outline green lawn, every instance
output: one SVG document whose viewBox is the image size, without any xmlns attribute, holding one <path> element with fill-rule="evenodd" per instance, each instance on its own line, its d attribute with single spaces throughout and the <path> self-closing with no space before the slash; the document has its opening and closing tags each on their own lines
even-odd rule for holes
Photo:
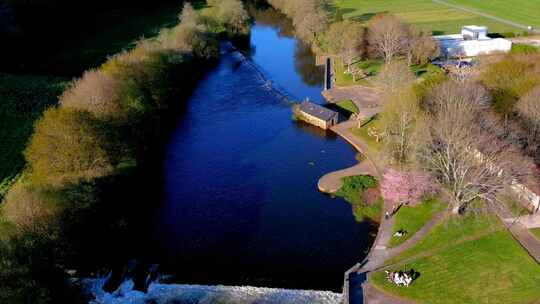
<svg viewBox="0 0 540 304">
<path fill-rule="evenodd" d="M 382 147 L 382 143 L 376 141 L 376 138 L 368 135 L 368 130 L 371 126 L 371 128 L 376 127 L 378 121 L 377 118 L 372 118 L 367 122 L 363 124 L 360 128 L 352 128 L 350 131 L 355 135 L 361 138 L 368 146 L 371 150 L 374 150 L 371 152 L 376 152 L 380 151 Z"/>
<path fill-rule="evenodd" d="M 350 100 L 344 100 L 336 103 L 337 108 L 346 112 L 350 114 L 351 113 L 358 113 L 359 111 L 358 107 Z"/>
<path fill-rule="evenodd" d="M 390 247 L 396 246 L 404 242 L 415 234 L 419 230 L 436 214 L 444 210 L 446 205 L 438 200 L 437 198 L 432 198 L 426 200 L 417 206 L 413 207 L 409 206 L 402 206 L 395 215 L 395 223 L 393 229 L 393 233 L 394 233 L 400 230 L 404 230 L 408 233 L 401 237 L 397 237 L 393 236 L 390 240 Z"/>
<path fill-rule="evenodd" d="M 400 263 L 396 270 L 407 270 L 412 268 L 420 273 L 419 278 L 409 287 L 397 287 L 385 280 L 383 271 L 374 274 L 371 278 L 373 284 L 391 293 L 419 303 L 533 303 L 540 298 L 540 290 L 538 283 L 540 279 L 540 267 L 501 225 L 498 221 L 492 218 L 470 216 L 462 219 L 450 218 L 439 226 L 416 246 L 391 261 Z M 417 256 L 411 259 L 403 260 L 412 256 Z"/>
<path fill-rule="evenodd" d="M 430 0 L 336 0 L 335 4 L 343 13 L 346 18 L 351 18 L 361 21 L 367 21 L 377 13 L 388 12 L 395 14 L 407 22 L 411 23 L 420 28 L 432 31 L 435 34 L 446 34 L 459 32 L 462 26 L 474 24 L 488 26 L 490 31 L 499 33 L 512 32 L 521 33 L 523 30 L 474 14 L 451 8 L 444 5 L 435 3 Z M 513 2 L 505 1 L 511 6 L 519 11 L 527 11 L 519 6 L 514 6 Z M 490 6 L 492 1 L 482 3 Z M 537 5 L 535 10 L 540 11 L 540 5 Z M 538 0 L 530 1 L 538 4 Z M 505 2 L 504 0 L 500 0 L 497 2 Z M 523 2 L 527 0 L 521 0 L 518 2 Z M 482 2 L 478 0 L 474 2 Z"/>
<path fill-rule="evenodd" d="M 366 218 L 376 221 L 379 221 L 382 210 L 383 203 L 381 198 L 372 204 L 366 204 L 362 199 L 362 193 L 369 188 L 375 188 L 378 184 L 376 179 L 370 176 L 362 175 L 352 176 L 343 178 L 343 186 L 334 194 L 337 196 L 343 198 L 351 204 L 353 212 L 357 221 L 362 221 Z"/>
<path fill-rule="evenodd" d="M 540 228 L 535 228 L 533 229 L 528 230 L 536 237 L 540 240 Z"/>
<path fill-rule="evenodd" d="M 540 0 L 514 0 L 510 1 L 506 0 L 491 0 L 487 1 L 483 0 L 446 0 L 450 3 L 473 9 L 498 17 L 518 23 L 528 26 L 540 27 Z"/>
<path fill-rule="evenodd" d="M 340 59 L 336 59 L 334 66 L 334 73 L 336 85 L 344 87 L 346 86 L 359 85 L 372 86 L 370 79 L 378 74 L 384 63 L 383 60 L 377 59 L 370 59 L 364 60 L 354 63 L 357 67 L 361 69 L 368 77 L 354 81 L 352 75 L 346 73 L 346 67 L 344 67 Z"/>
</svg>

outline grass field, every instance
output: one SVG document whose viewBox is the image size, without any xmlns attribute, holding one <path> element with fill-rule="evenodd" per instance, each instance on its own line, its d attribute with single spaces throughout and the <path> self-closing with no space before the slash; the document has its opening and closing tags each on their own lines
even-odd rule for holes
<svg viewBox="0 0 540 304">
<path fill-rule="evenodd" d="M 471 13 L 448 7 L 444 5 L 435 3 L 430 0 L 336 0 L 335 3 L 337 8 L 341 10 L 346 18 L 351 18 L 361 21 L 367 21 L 377 13 L 388 12 L 395 14 L 407 22 L 411 23 L 420 28 L 432 31 L 435 34 L 439 34 L 458 33 L 462 25 L 470 25 L 472 24 L 488 26 L 490 32 L 495 33 L 515 32 L 520 34 L 523 30 Z M 527 11 L 521 7 L 514 5 L 514 2 L 499 0 L 495 2 L 508 3 L 514 10 L 521 11 Z M 472 2 L 485 3 L 486 6 L 491 5 L 492 1 L 487 2 L 479 0 L 457 0 L 460 2 Z M 535 10 L 540 11 L 540 3 Z M 530 1 L 538 4 L 538 0 Z M 526 0 L 517 0 L 520 2 L 526 2 Z"/>
<path fill-rule="evenodd" d="M 536 237 L 540 240 L 540 228 L 535 228 L 533 229 L 528 230 Z"/>
<path fill-rule="evenodd" d="M 482 0 L 445 0 L 449 3 L 473 9 L 498 17 L 529 26 L 540 27 L 540 0 L 514 0 L 510 1 L 506 0 L 492 0 L 488 1 Z"/>
<path fill-rule="evenodd" d="M 540 298 L 540 290 L 537 285 L 540 280 L 540 267 L 509 234 L 496 219 L 471 217 L 463 219 L 451 218 L 437 227 L 417 245 L 391 261 L 400 263 L 394 270 L 408 270 L 412 268 L 421 274 L 410 287 L 398 287 L 386 281 L 383 271 L 374 274 L 371 278 L 373 284 L 391 293 L 407 299 L 411 299 L 418 303 L 531 303 Z"/>
<path fill-rule="evenodd" d="M 336 105 L 337 108 L 350 114 L 353 113 L 358 113 L 359 111 L 358 107 L 350 100 L 342 100 L 344 101 L 337 102 Z"/>
<path fill-rule="evenodd" d="M 409 206 L 402 206 L 395 215 L 395 223 L 393 229 L 393 233 L 394 233 L 402 229 L 408 233 L 403 236 L 399 237 L 392 236 L 390 240 L 390 247 L 396 246 L 404 242 L 415 234 L 419 230 L 436 214 L 444 210 L 446 205 L 438 200 L 436 197 L 431 199 L 427 199 L 417 206 L 413 207 Z"/>
</svg>

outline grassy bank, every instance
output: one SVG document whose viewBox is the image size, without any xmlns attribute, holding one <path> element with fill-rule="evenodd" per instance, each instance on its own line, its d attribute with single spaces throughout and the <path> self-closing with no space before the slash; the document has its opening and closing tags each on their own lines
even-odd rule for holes
<svg viewBox="0 0 540 304">
<path fill-rule="evenodd" d="M 475 24 L 488 26 L 491 32 L 496 32 L 501 33 L 510 32 L 521 33 L 523 30 L 477 15 L 436 3 L 430 0 L 382 0 L 378 1 L 372 0 L 335 0 L 335 6 L 342 11 L 345 17 L 364 22 L 370 20 L 374 15 L 384 12 L 389 12 L 418 27 L 424 29 L 431 31 L 435 34 L 445 34 L 458 33 L 463 25 Z M 531 6 L 531 4 L 524 7 L 508 3 L 507 5 L 512 7 L 511 11 L 515 10 L 527 13 L 526 8 Z M 483 4 L 486 6 L 491 6 L 491 2 Z M 537 4 L 533 7 L 540 9 L 540 5 Z"/>
<path fill-rule="evenodd" d="M 364 195 L 367 191 L 371 191 L 375 190 L 378 184 L 375 178 L 367 175 L 360 175 L 358 176 L 352 176 L 343 178 L 343 186 L 336 192 L 336 196 L 344 198 L 347 201 L 352 205 L 353 213 L 357 221 L 362 221 L 366 218 L 378 222 L 382 213 L 383 203 L 382 199 L 379 198 L 371 202 L 367 202 Z"/>
<path fill-rule="evenodd" d="M 417 244 L 399 256 L 386 263 L 394 265 L 390 269 L 403 270 L 414 269 L 421 274 L 410 287 L 397 287 L 386 280 L 384 271 L 374 273 L 371 280 L 374 285 L 395 295 L 421 303 L 532 303 L 540 297 L 540 291 L 537 287 L 537 283 L 540 279 L 540 267 L 504 228 L 497 218 L 484 216 L 468 216 L 466 217 L 451 217 L 440 224 L 429 234 Z"/>
<path fill-rule="evenodd" d="M 0 201 L 14 179 L 24 167 L 25 163 L 23 152 L 33 130 L 33 124 L 46 108 L 57 103 L 57 98 L 62 92 L 68 84 L 68 79 L 57 77 L 13 75 L 7 74 L 0 74 L 0 190 Z"/>
<path fill-rule="evenodd" d="M 446 208 L 446 204 L 442 203 L 436 198 L 431 198 L 425 200 L 418 205 L 413 207 L 409 206 L 402 206 L 395 215 L 395 223 L 393 229 L 393 234 L 398 231 L 402 230 L 407 231 L 405 235 L 401 237 L 392 236 L 390 240 L 390 246 L 396 246 L 404 242 L 410 238 L 437 214 Z"/>
<path fill-rule="evenodd" d="M 153 150 L 152 145 L 161 134 L 172 109 L 180 107 L 205 71 L 218 59 L 220 39 L 245 38 L 249 27 L 247 13 L 239 1 L 229 0 L 226 6 L 219 2 L 212 8 L 199 12 L 190 5 L 185 5 L 179 22 L 175 27 L 162 29 L 156 37 L 139 41 L 133 48 L 110 57 L 97 69 L 89 70 L 66 86 L 63 80 L 37 79 L 21 84 L 16 91 L 0 92 L 7 96 L 14 93 L 12 107 L 22 107 L 23 113 L 32 113 L 16 142 L 10 146 L 18 152 L 24 147 L 25 168 L 21 176 L 8 190 L 0 210 L 0 230 L 9 227 L 13 234 L 8 240 L 0 243 L 0 281 L 8 283 L 0 288 L 0 302 L 18 302 L 23 298 L 25 303 L 70 302 L 65 297 L 70 288 L 65 285 L 67 281 L 65 269 L 71 262 L 76 269 L 88 267 L 92 262 L 73 263 L 78 253 L 75 248 L 92 245 L 85 243 L 88 225 L 80 225 L 90 218 L 95 218 L 97 212 L 103 212 L 99 217 L 106 233 L 112 233 L 117 226 L 126 226 L 125 214 L 109 214 L 105 202 L 114 204 L 118 199 L 129 200 L 129 194 L 122 190 L 122 180 L 133 180 L 125 177 L 127 170 L 144 163 Z M 27 99 L 34 103 L 24 104 L 25 97 L 16 94 L 22 92 L 28 93 L 29 82 L 37 87 Z M 11 177 L 16 169 L 5 170 L 5 180 Z M 20 78 L 9 79 L 5 82 L 13 81 L 9 88 L 16 87 Z M 14 125 L 20 117 L 16 116 L 5 121 Z M 22 282 L 10 280 L 15 272 Z M 32 132 L 31 123 L 38 117 Z"/>
</svg>

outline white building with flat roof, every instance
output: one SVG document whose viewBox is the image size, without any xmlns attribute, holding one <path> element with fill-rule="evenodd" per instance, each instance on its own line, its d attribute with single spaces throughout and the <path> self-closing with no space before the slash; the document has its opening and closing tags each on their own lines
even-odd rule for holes
<svg viewBox="0 0 540 304">
<path fill-rule="evenodd" d="M 463 26 L 460 34 L 433 36 L 439 42 L 442 55 L 450 58 L 459 57 L 472 57 L 485 54 L 490 54 L 500 52 L 509 52 L 512 46 L 512 42 L 503 38 L 491 38 L 487 36 L 488 32 L 487 27 L 483 26 L 470 25 L 468 26 Z"/>
</svg>

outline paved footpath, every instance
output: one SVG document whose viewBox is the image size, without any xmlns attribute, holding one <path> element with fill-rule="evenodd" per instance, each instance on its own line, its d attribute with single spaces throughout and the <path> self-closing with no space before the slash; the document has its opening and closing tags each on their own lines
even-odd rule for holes
<svg viewBox="0 0 540 304">
<path fill-rule="evenodd" d="M 380 172 L 373 161 L 366 152 L 368 151 L 368 146 L 359 138 L 352 133 L 350 129 L 356 126 L 358 122 L 356 121 L 349 120 L 336 125 L 330 129 L 343 138 L 353 146 L 353 147 L 367 158 L 358 164 L 352 167 L 328 173 L 320 178 L 318 182 L 318 187 L 320 191 L 327 193 L 335 193 L 342 187 L 342 178 L 345 177 L 357 175 L 370 175 L 379 179 L 381 176 Z"/>
<path fill-rule="evenodd" d="M 505 207 L 497 211 L 497 214 L 505 224 L 512 235 L 522 246 L 529 254 L 532 257 L 540 264 L 540 240 L 539 240 L 529 232 L 527 226 L 520 221 L 520 218 L 515 219 L 509 209 Z"/>
<path fill-rule="evenodd" d="M 389 202 L 385 202 L 384 205 L 377 236 L 368 255 L 361 266 L 351 274 L 348 289 L 350 296 L 350 303 L 364 303 L 368 304 L 389 303 L 397 303 L 395 304 L 407 303 L 402 300 L 385 293 L 372 286 L 364 280 L 356 280 L 355 278 L 360 276 L 365 277 L 361 274 L 367 273 L 379 269 L 383 266 L 385 261 L 400 254 L 412 246 L 430 232 L 432 228 L 438 224 L 444 217 L 445 212 L 440 212 L 409 239 L 400 245 L 393 248 L 388 248 L 389 243 L 393 233 L 393 227 L 396 219 L 393 216 L 385 220 L 385 212 L 391 213 L 394 206 Z M 377 166 L 369 152 L 369 148 L 363 140 L 352 133 L 350 129 L 356 126 L 357 121 L 347 121 L 332 127 L 332 130 L 346 140 L 359 151 L 364 153 L 366 159 L 358 165 L 342 170 L 330 173 L 322 177 L 319 183 L 319 188 L 325 190 L 329 191 L 341 188 L 341 177 L 367 173 L 380 179 L 381 175 L 381 170 Z"/>
</svg>

